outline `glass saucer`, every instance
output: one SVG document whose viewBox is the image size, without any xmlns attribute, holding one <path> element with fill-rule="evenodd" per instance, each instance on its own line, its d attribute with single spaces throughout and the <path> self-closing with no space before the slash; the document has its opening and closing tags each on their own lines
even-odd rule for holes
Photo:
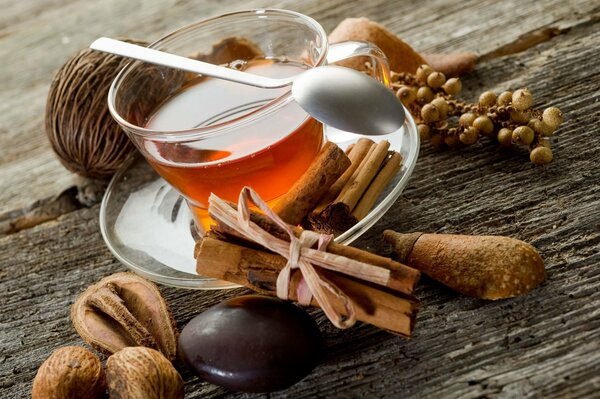
<svg viewBox="0 0 600 399">
<path fill-rule="evenodd" d="M 102 201 L 100 213 L 101 233 L 109 249 L 120 262 L 133 271 L 155 282 L 181 288 L 194 289 L 221 289 L 238 287 L 234 284 L 196 274 L 193 255 L 195 243 L 192 226 L 192 215 L 182 197 L 161 178 L 154 171 L 139 154 L 135 153 L 112 178 Z M 381 195 L 372 211 L 358 223 L 334 240 L 339 243 L 349 244 L 365 232 L 382 217 L 397 199 L 407 184 L 416 163 L 419 150 L 419 139 L 415 123 L 407 110 L 406 121 L 401 129 L 389 135 L 369 137 L 375 141 L 386 139 L 391 143 L 390 149 L 400 152 L 402 156 L 402 167 L 385 191 Z M 344 148 L 362 136 L 326 128 L 327 139 Z"/>
</svg>

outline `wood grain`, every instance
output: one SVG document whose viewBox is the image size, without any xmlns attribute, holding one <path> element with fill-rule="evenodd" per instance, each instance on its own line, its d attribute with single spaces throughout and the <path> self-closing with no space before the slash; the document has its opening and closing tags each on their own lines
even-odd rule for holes
<svg viewBox="0 0 600 399">
<path fill-rule="evenodd" d="M 224 11 L 266 5 L 297 10 L 317 18 L 328 31 L 345 17 L 365 16 L 384 24 L 420 51 L 473 51 L 492 55 L 463 80 L 463 98 L 472 100 L 484 88 L 498 91 L 526 86 L 533 92 L 537 106 L 558 105 L 565 113 L 566 121 L 553 140 L 555 161 L 544 167 L 532 166 L 525 151 L 509 151 L 487 141 L 459 150 L 436 150 L 424 143 L 411 184 L 387 215 L 355 245 L 385 253 L 379 234 L 385 229 L 472 234 L 504 234 L 532 243 L 547 263 L 548 281 L 525 297 L 493 302 L 464 298 L 425 278 L 416 294 L 423 302 L 413 339 L 405 340 L 364 324 L 342 332 L 332 327 L 318 310 L 311 310 L 326 338 L 325 360 L 304 381 L 269 397 L 379 397 L 434 398 L 597 397 L 600 387 L 600 177 L 598 162 L 600 158 L 600 65 L 600 6 L 591 1 L 457 1 L 427 0 L 414 7 L 411 2 L 329 0 L 325 1 L 160 1 L 0 0 L 0 57 L 4 62 L 0 74 L 0 211 L 2 227 L 28 210 L 47 209 L 48 199 L 61 198 L 68 204 L 37 226 L 4 231 L 0 244 L 0 398 L 28 398 L 34 373 L 51 351 L 63 345 L 84 345 L 69 323 L 69 306 L 86 286 L 113 272 L 125 269 L 106 250 L 98 229 L 99 205 L 91 205 L 103 186 L 90 192 L 91 200 L 81 199 L 87 184 L 65 171 L 51 152 L 42 127 L 45 96 L 53 73 L 70 55 L 100 35 L 133 37 L 151 40 L 183 24 Z M 180 327 L 199 312 L 228 297 L 245 291 L 195 292 L 161 286 Z M 229 392 L 205 383 L 185 372 L 186 398 L 215 397 L 262 397 Z M 556 28 L 560 34 L 526 46 L 509 47 L 525 34 Z M 74 186 L 79 187 L 64 198 L 59 195 Z"/>
</svg>

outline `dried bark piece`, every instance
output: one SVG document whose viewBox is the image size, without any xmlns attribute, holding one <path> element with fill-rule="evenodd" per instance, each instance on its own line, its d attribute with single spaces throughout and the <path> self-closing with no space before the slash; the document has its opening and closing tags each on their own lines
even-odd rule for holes
<svg viewBox="0 0 600 399">
<path fill-rule="evenodd" d="M 159 350 L 171 361 L 175 360 L 176 353 L 178 332 L 169 308 L 155 285 L 147 280 L 132 273 L 124 272 L 114 274 L 87 288 L 78 298 L 71 308 L 71 318 L 74 326 L 82 339 L 98 350 L 110 354 L 130 346 L 144 346 Z"/>
<path fill-rule="evenodd" d="M 456 52 L 458 53 L 442 54 L 427 54 L 423 55 L 427 64 L 433 68 L 436 71 L 444 73 L 448 77 L 456 77 L 474 70 L 478 57 L 475 53 L 467 52 Z"/>
<path fill-rule="evenodd" d="M 402 40 L 381 25 L 366 18 L 348 18 L 342 21 L 329 35 L 329 41 L 333 43 L 351 40 L 361 40 L 371 42 L 380 48 L 384 53 L 387 56 L 391 70 L 398 72 L 405 72 L 414 73 L 419 66 L 426 63 L 425 59 Z M 358 70 L 366 70 L 365 61 L 370 60 L 365 57 L 356 57 L 339 63 L 340 64 Z"/>
<path fill-rule="evenodd" d="M 329 35 L 329 41 L 333 43 L 350 40 L 362 40 L 370 42 L 379 47 L 387 57 L 392 71 L 399 72 L 415 73 L 418 67 L 423 64 L 429 64 L 435 70 L 443 73 L 449 77 L 461 75 L 474 69 L 477 58 L 476 54 L 467 52 L 447 54 L 434 54 L 422 55 L 415 51 L 412 47 L 381 25 L 364 17 L 362 18 L 348 18 L 342 21 Z M 356 57 L 339 63 L 342 65 L 359 70 L 366 70 L 365 63 L 369 59 L 365 57 Z"/>
<path fill-rule="evenodd" d="M 546 275 L 543 260 L 533 246 L 522 241 L 507 237 L 497 236 L 480 236 L 437 234 L 423 234 L 419 233 L 401 234 L 387 229 L 384 233 L 384 239 L 392 244 L 398 261 L 420 270 L 432 278 L 463 294 L 483 299 L 494 300 L 522 295 L 528 292 L 544 281 Z"/>
<path fill-rule="evenodd" d="M 194 54 L 190 57 L 202 61 L 220 65 L 227 64 L 237 60 L 249 61 L 255 58 L 264 57 L 264 53 L 258 45 L 246 38 L 236 36 L 225 38 L 212 46 L 211 52 L 207 54 L 199 53 Z"/>
</svg>

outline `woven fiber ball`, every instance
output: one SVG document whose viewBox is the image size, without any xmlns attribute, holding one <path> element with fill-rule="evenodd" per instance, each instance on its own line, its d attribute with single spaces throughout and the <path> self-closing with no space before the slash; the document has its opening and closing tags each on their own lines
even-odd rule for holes
<svg viewBox="0 0 600 399">
<path fill-rule="evenodd" d="M 118 73 L 130 60 L 122 57 L 99 52 L 85 48 L 68 60 L 55 75 L 48 94 L 45 117 L 45 128 L 53 149 L 62 163 L 68 170 L 89 178 L 106 178 L 114 174 L 134 148 L 127 136 L 112 118 L 109 112 L 107 102 L 109 88 Z M 146 46 L 146 43 L 132 40 L 125 41 Z"/>
</svg>

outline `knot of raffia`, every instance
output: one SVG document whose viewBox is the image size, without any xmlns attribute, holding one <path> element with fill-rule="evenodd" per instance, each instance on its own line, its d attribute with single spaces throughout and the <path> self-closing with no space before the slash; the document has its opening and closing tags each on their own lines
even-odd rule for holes
<svg viewBox="0 0 600 399">
<path fill-rule="evenodd" d="M 274 213 L 255 191 L 249 187 L 243 187 L 239 197 L 237 211 L 225 201 L 212 193 L 209 202 L 209 212 L 213 218 L 233 229 L 249 240 L 255 242 L 284 257 L 288 260 L 286 265 L 280 272 L 277 279 L 276 288 L 277 296 L 283 299 L 288 299 L 290 278 L 294 269 L 298 269 L 301 274 L 301 279 L 297 286 L 296 294 L 299 302 L 304 305 L 310 304 L 313 297 L 329 319 L 336 327 L 344 329 L 353 325 L 356 320 L 355 308 L 352 302 L 344 292 L 316 271 L 313 263 L 325 268 L 360 277 L 365 273 L 365 264 L 353 260 L 329 253 L 325 251 L 333 236 L 320 234 L 305 229 L 298 238 L 293 229 Z M 275 237 L 250 220 L 249 207 L 251 202 L 255 205 L 268 217 L 280 227 L 289 234 L 290 242 Z M 311 248 L 317 243 L 317 249 Z"/>
</svg>

